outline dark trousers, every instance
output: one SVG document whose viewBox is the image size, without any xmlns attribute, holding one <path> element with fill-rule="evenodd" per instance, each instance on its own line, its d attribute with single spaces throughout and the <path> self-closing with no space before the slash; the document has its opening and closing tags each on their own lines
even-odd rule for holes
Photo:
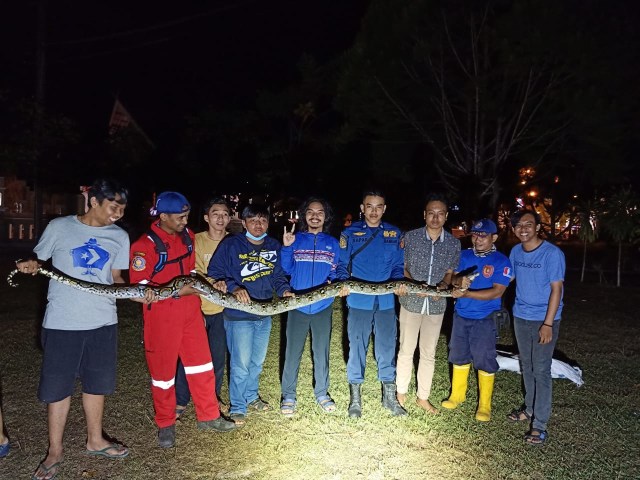
<svg viewBox="0 0 640 480">
<path fill-rule="evenodd" d="M 223 314 L 221 312 L 213 315 L 204 315 L 209 344 L 214 368 L 214 372 L 216 380 L 215 385 L 216 394 L 219 399 L 224 378 L 227 350 Z M 190 397 L 190 393 L 184 368 L 181 361 L 178 361 L 175 388 L 177 405 L 185 406 L 189 403 Z"/>
<path fill-rule="evenodd" d="M 282 377 L 282 399 L 296 399 L 296 391 L 298 379 L 299 368 L 308 331 L 311 330 L 311 343 L 313 359 L 314 378 L 315 382 L 314 391 L 316 398 L 327 395 L 329 387 L 329 351 L 332 323 L 332 304 L 323 310 L 314 314 L 308 314 L 295 310 L 289 312 L 287 320 L 286 333 L 287 340 L 286 345 L 284 367 Z"/>
</svg>

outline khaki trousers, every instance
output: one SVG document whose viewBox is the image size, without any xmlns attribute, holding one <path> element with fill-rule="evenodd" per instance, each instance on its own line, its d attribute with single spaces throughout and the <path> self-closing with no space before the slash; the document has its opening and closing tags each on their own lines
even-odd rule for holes
<svg viewBox="0 0 640 480">
<path fill-rule="evenodd" d="M 443 320 L 444 314 L 434 315 L 427 315 L 410 312 L 401 306 L 399 316 L 400 344 L 397 362 L 397 392 L 401 394 L 407 393 L 413 367 L 414 353 L 419 340 L 420 357 L 417 374 L 417 396 L 424 401 L 429 399 L 435 366 L 435 357 L 437 345 Z"/>
</svg>

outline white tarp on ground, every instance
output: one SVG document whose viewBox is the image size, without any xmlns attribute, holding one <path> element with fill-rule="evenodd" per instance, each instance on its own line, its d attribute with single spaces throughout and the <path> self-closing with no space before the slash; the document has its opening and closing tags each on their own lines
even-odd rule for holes
<svg viewBox="0 0 640 480">
<path fill-rule="evenodd" d="M 567 379 L 575 383 L 578 388 L 584 384 L 582 377 L 582 370 L 576 366 L 572 366 L 567 363 L 554 358 L 552 359 L 551 372 L 552 378 Z M 499 366 L 499 370 L 505 370 L 520 373 L 519 355 L 504 351 L 497 350 L 497 359 Z"/>
</svg>

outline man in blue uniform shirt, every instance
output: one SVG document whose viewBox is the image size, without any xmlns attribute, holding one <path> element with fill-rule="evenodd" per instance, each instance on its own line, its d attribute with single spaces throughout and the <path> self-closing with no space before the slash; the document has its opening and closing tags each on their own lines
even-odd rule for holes
<svg viewBox="0 0 640 480">
<path fill-rule="evenodd" d="M 348 309 L 347 330 L 349 342 L 349 353 L 347 367 L 347 375 L 350 386 L 350 401 L 348 412 L 350 417 L 356 418 L 361 416 L 361 385 L 364 380 L 366 357 L 371 333 L 374 333 L 374 351 L 378 369 L 378 378 L 382 383 L 383 390 L 382 403 L 395 416 L 408 414 L 397 401 L 395 380 L 396 374 L 395 364 L 397 329 L 394 294 L 376 295 L 351 294 L 347 298 Z M 384 194 L 379 191 L 369 191 L 364 194 L 360 207 L 365 220 L 356 222 L 342 232 L 340 239 L 340 252 L 337 277 L 379 282 L 402 279 L 404 275 L 404 262 L 400 229 L 381 220 L 386 209 Z M 405 294 L 403 290 L 396 294 Z"/>
<path fill-rule="evenodd" d="M 474 266 L 479 274 L 470 284 L 467 278 L 462 281 L 462 289 L 455 289 L 452 294 L 456 300 L 451 338 L 449 346 L 449 360 L 453 365 L 452 389 L 450 397 L 441 403 L 445 409 L 454 409 L 465 400 L 469 372 L 472 363 L 478 374 L 479 400 L 475 418 L 479 421 L 485 422 L 490 420 L 494 378 L 498 368 L 496 348 L 496 329 L 493 317 L 494 312 L 501 308 L 501 298 L 509 284 L 512 276 L 511 264 L 506 256 L 497 251 L 494 244 L 498 237 L 496 224 L 491 219 L 484 219 L 474 223 L 471 232 L 473 247 L 462 252 L 456 273 Z"/>
</svg>

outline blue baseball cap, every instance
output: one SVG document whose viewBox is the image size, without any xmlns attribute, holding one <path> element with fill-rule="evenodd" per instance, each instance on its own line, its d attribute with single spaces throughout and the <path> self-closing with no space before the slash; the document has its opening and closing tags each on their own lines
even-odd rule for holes
<svg viewBox="0 0 640 480">
<path fill-rule="evenodd" d="M 496 224 L 492 220 L 488 219 L 483 219 L 474 223 L 471 229 L 471 232 L 491 234 L 496 234 L 498 230 Z"/>
<path fill-rule="evenodd" d="M 180 214 L 190 210 L 191 206 L 187 199 L 181 194 L 177 192 L 167 191 L 158 195 L 155 206 L 151 211 L 152 215 L 158 215 L 162 213 L 169 214 Z"/>
</svg>

